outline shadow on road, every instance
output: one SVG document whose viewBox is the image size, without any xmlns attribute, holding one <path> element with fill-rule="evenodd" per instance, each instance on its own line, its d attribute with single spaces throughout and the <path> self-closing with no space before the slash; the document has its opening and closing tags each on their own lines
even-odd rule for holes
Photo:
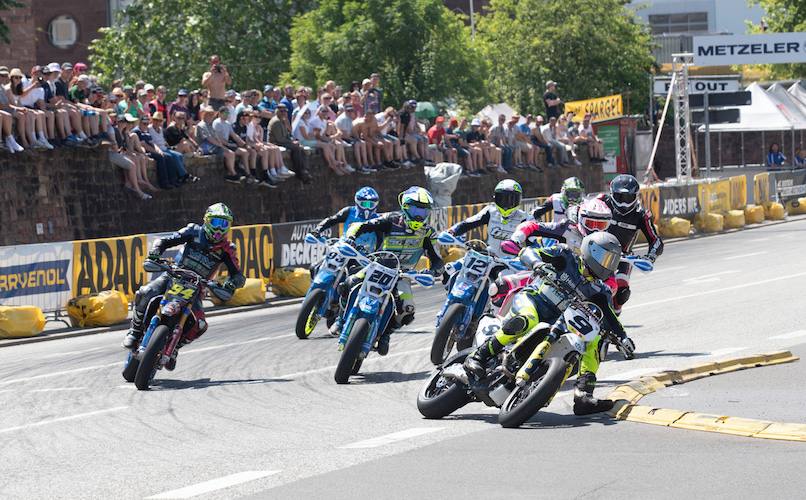
<svg viewBox="0 0 806 500">
<path fill-rule="evenodd" d="M 152 383 L 152 389 L 169 389 L 173 390 L 192 389 L 201 389 L 209 387 L 233 385 L 246 385 L 261 384 L 279 382 L 289 382 L 292 380 L 279 378 L 271 379 L 244 379 L 222 380 L 213 380 L 209 378 L 203 378 L 201 379 L 192 380 L 158 379 Z"/>
<path fill-rule="evenodd" d="M 360 373 L 351 379 L 351 384 L 372 383 L 398 383 L 425 379 L 432 373 L 429 371 L 424 371 L 412 373 L 404 373 L 393 371 L 384 371 L 380 372 L 374 372 Z"/>
<path fill-rule="evenodd" d="M 663 357 L 681 357 L 685 358 L 701 356 L 706 356 L 710 354 L 709 352 L 680 352 L 658 351 L 649 351 L 645 352 L 635 352 L 635 359 Z M 617 351 L 613 354 L 619 357 L 620 355 Z M 609 352 L 608 359 L 610 356 Z"/>
<path fill-rule="evenodd" d="M 617 420 L 604 413 L 597 414 L 586 416 L 578 416 L 571 414 L 560 414 L 542 411 L 535 416 L 520 427 L 522 429 L 533 429 L 538 430 L 587 427 L 593 425 L 601 425 L 608 426 L 618 424 Z"/>
</svg>

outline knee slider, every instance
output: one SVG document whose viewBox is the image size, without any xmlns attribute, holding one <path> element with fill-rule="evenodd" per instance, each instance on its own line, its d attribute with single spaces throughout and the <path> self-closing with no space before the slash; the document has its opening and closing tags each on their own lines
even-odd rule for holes
<svg viewBox="0 0 806 500">
<path fill-rule="evenodd" d="M 629 287 L 625 287 L 618 290 L 615 296 L 616 302 L 619 304 L 625 304 L 631 295 L 631 291 Z"/>
<path fill-rule="evenodd" d="M 503 324 L 502 329 L 503 333 L 507 335 L 517 335 L 521 333 L 527 328 L 528 322 L 526 318 L 520 315 L 516 315 L 506 319 Z"/>
</svg>

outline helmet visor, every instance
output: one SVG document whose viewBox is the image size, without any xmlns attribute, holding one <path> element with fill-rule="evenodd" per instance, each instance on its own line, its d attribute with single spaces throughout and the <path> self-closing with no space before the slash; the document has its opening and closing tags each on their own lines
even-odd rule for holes
<svg viewBox="0 0 806 500">
<path fill-rule="evenodd" d="M 637 199 L 637 193 L 621 192 L 617 192 L 612 195 L 614 200 L 618 205 L 623 206 L 628 206 L 634 204 Z"/>
<path fill-rule="evenodd" d="M 590 253 L 592 258 L 600 265 L 604 268 L 609 271 L 609 275 L 612 275 L 615 271 L 620 261 L 621 256 L 620 253 L 611 252 L 596 243 L 592 243 L 590 246 Z"/>
<path fill-rule="evenodd" d="M 374 200 L 358 200 L 357 205 L 361 208 L 365 209 L 374 210 L 378 205 L 378 201 Z"/>
<path fill-rule="evenodd" d="M 610 224 L 610 220 L 594 219 L 583 216 L 581 222 L 585 228 L 589 231 L 593 232 L 606 230 Z"/>
<path fill-rule="evenodd" d="M 410 205 L 405 207 L 404 211 L 409 218 L 414 221 L 423 222 L 427 219 L 430 214 L 430 209 L 426 208 Z"/>
<path fill-rule="evenodd" d="M 495 193 L 494 198 L 495 204 L 499 207 L 504 210 L 509 210 L 515 208 L 520 205 L 521 199 L 521 194 L 516 191 L 500 191 Z"/>
<path fill-rule="evenodd" d="M 582 191 L 574 188 L 565 190 L 565 195 L 568 202 L 572 204 L 578 204 L 582 199 Z"/>
<path fill-rule="evenodd" d="M 224 218 L 214 217 L 209 220 L 208 224 L 213 228 L 220 231 L 225 231 L 229 229 L 230 221 Z"/>
</svg>

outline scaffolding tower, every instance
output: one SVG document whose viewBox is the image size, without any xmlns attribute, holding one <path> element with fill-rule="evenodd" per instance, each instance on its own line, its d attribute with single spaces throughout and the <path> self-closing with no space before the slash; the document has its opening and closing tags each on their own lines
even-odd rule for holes
<svg viewBox="0 0 806 500">
<path fill-rule="evenodd" d="M 674 122 L 676 166 L 677 182 L 691 181 L 692 171 L 691 137 L 690 128 L 691 116 L 689 106 L 688 87 L 689 89 L 688 68 L 693 62 L 693 53 L 678 53 L 672 55 L 672 66 L 674 87 L 672 95 L 674 107 Z"/>
</svg>

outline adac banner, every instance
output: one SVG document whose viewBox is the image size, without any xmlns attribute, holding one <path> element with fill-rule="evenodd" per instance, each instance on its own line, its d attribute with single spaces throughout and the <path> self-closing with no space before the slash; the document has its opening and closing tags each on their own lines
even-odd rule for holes
<svg viewBox="0 0 806 500">
<path fill-rule="evenodd" d="M 462 205 L 447 207 L 447 218 L 448 228 L 474 215 L 483 209 L 487 204 L 473 204 L 471 205 Z M 487 236 L 487 226 L 481 226 L 483 227 L 474 229 L 463 235 L 468 240 L 474 239 L 486 241 Z"/>
<path fill-rule="evenodd" d="M 0 248 L 0 304 L 9 306 L 16 305 L 34 305 L 46 312 L 61 310 L 70 298 L 71 282 L 72 246 L 70 242 L 24 245 Z"/>
<path fill-rule="evenodd" d="M 313 220 L 300 222 L 277 224 L 272 225 L 275 269 L 287 267 L 297 267 L 308 268 L 317 263 L 323 258 L 326 251 L 325 247 L 321 245 L 312 245 L 305 242 L 304 238 L 306 234 L 313 230 L 319 221 Z M 326 238 L 339 237 L 341 229 L 339 224 L 321 233 Z"/>
<path fill-rule="evenodd" d="M 676 217 L 691 219 L 700 212 L 700 205 L 698 197 L 698 189 L 696 184 L 686 184 L 684 185 L 667 185 L 658 187 L 659 195 L 660 216 L 665 219 Z"/>
<path fill-rule="evenodd" d="M 658 224 L 660 219 L 660 187 L 642 187 L 639 193 L 641 205 L 645 210 L 649 211 L 652 215 L 654 224 Z"/>
<path fill-rule="evenodd" d="M 793 170 L 795 171 L 775 172 L 771 172 L 770 175 L 773 180 L 774 191 L 774 195 L 779 202 L 785 204 L 792 201 L 796 201 L 799 198 L 806 196 L 806 170 Z"/>
<path fill-rule="evenodd" d="M 72 297 L 108 290 L 120 290 L 131 300 L 135 292 L 147 281 L 147 273 L 142 269 L 147 251 L 147 238 L 145 234 L 132 236 L 114 238 L 73 241 Z"/>
<path fill-rule="evenodd" d="M 754 203 L 758 205 L 763 205 L 773 200 L 772 199 L 774 188 L 774 177 L 767 172 L 755 174 L 753 179 L 754 185 Z"/>
<path fill-rule="evenodd" d="M 596 122 L 617 118 L 623 115 L 623 109 L 622 96 L 619 94 L 610 96 L 578 101 L 573 101 L 565 103 L 565 111 L 574 113 L 580 122 L 585 113 L 589 113 L 593 115 L 593 121 Z"/>
<path fill-rule="evenodd" d="M 275 266 L 275 259 L 274 236 L 273 231 L 276 225 L 260 224 L 256 225 L 239 226 L 233 227 L 229 237 L 231 242 L 235 244 L 237 256 L 244 276 L 250 278 L 262 279 L 268 282 Z"/>
</svg>

